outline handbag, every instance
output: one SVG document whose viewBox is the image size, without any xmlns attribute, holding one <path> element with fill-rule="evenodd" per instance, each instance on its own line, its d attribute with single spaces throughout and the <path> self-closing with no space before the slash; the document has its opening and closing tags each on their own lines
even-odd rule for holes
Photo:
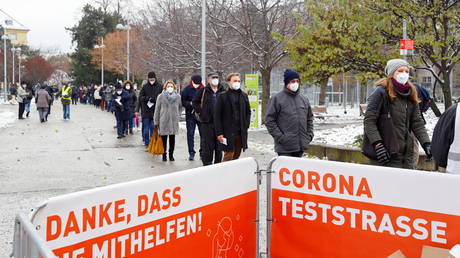
<svg viewBox="0 0 460 258">
<path fill-rule="evenodd" d="M 148 152 L 153 155 L 161 155 L 165 153 L 163 145 L 162 139 L 158 134 L 158 130 L 159 129 L 155 128 L 154 132 L 150 140 L 150 142 L 148 148 Z"/>
<path fill-rule="evenodd" d="M 201 110 L 202 110 L 204 98 L 205 92 L 206 91 L 204 88 L 203 93 L 201 99 L 200 106 Z M 195 119 L 199 122 L 202 122 L 200 115 L 196 112 L 193 114 L 195 115 Z"/>
<path fill-rule="evenodd" d="M 395 137 L 393 121 L 391 115 L 389 106 L 390 104 L 388 98 L 385 96 L 383 96 L 384 103 L 378 119 L 377 124 L 376 124 L 384 146 L 391 155 L 399 153 L 399 145 Z M 369 138 L 367 136 L 365 132 L 363 138 L 362 148 L 361 152 L 368 158 L 376 160 L 377 156 L 374 146 L 370 142 Z"/>
</svg>

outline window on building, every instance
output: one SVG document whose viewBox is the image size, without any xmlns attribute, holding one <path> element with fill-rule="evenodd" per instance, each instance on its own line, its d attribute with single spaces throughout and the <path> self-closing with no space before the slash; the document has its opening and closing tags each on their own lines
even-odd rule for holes
<svg viewBox="0 0 460 258">
<path fill-rule="evenodd" d="M 430 83 L 431 85 L 432 79 L 429 75 L 428 77 L 423 77 L 422 79 L 423 83 Z"/>
<path fill-rule="evenodd" d="M 17 40 L 17 34 L 15 33 L 11 33 L 9 34 L 8 35 L 9 39 L 12 40 Z"/>
</svg>

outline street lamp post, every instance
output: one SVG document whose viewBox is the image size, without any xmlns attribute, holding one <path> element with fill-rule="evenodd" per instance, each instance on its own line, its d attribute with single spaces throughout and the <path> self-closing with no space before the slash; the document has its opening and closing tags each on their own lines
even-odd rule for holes
<svg viewBox="0 0 460 258">
<path fill-rule="evenodd" d="M 203 79 L 206 78 L 206 0 L 202 0 L 202 20 L 201 43 L 201 75 Z"/>
<path fill-rule="evenodd" d="M 7 64 L 6 47 L 6 43 L 7 39 L 9 39 L 8 35 L 5 34 L 1 37 L 4 42 L 4 46 L 3 50 L 4 54 L 4 93 L 5 101 L 7 101 Z"/>
<path fill-rule="evenodd" d="M 16 81 L 15 80 L 15 74 L 16 76 L 15 69 L 15 58 L 16 52 L 19 52 L 20 50 L 19 46 L 18 48 L 13 47 L 11 48 L 12 54 L 12 82 L 14 85 Z"/>
<path fill-rule="evenodd" d="M 120 30 L 126 30 L 127 32 L 127 80 L 129 80 L 130 76 L 130 29 L 131 29 L 130 25 L 126 24 L 128 25 L 117 24 L 116 28 Z"/>
<path fill-rule="evenodd" d="M 102 54 L 101 57 L 101 86 L 105 85 L 104 84 L 104 50 L 105 46 L 103 42 L 103 37 L 102 40 L 101 45 L 96 45 L 95 48 L 97 49 L 101 49 Z"/>
<path fill-rule="evenodd" d="M 21 61 L 23 57 L 21 55 L 19 51 L 18 63 L 19 61 L 19 66 L 18 70 L 19 68 L 18 75 L 18 81 L 19 83 L 23 82 L 21 80 L 21 67 L 22 69 L 21 65 L 22 67 Z"/>
</svg>

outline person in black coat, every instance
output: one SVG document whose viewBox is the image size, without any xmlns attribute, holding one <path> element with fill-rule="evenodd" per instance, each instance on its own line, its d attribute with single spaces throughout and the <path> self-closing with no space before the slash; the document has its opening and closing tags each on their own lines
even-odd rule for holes
<svg viewBox="0 0 460 258">
<path fill-rule="evenodd" d="M 198 126 L 199 133 L 201 138 L 200 121 L 196 120 L 192 102 L 195 96 L 199 89 L 204 87 L 202 81 L 202 77 L 199 75 L 193 75 L 189 85 L 185 86 L 181 94 L 181 99 L 182 105 L 185 109 L 186 115 L 187 139 L 189 155 L 189 160 L 193 161 L 195 156 L 194 143 L 194 138 L 196 126 Z M 200 150 L 200 157 L 201 155 L 201 148 Z"/>
<path fill-rule="evenodd" d="M 455 161 L 452 161 L 452 164 L 449 164 L 449 153 L 455 153 L 454 147 L 459 148 L 453 145 L 455 138 L 460 139 L 460 132 L 455 132 L 456 118 L 460 116 L 457 115 L 459 108 L 457 103 L 444 112 L 438 121 L 435 127 L 433 132 L 432 143 L 432 154 L 437 163 L 439 167 L 448 168 L 445 172 L 459 174 L 460 170 L 453 172 L 448 169 L 452 170 Z"/>
<path fill-rule="evenodd" d="M 154 117 L 155 106 L 158 95 L 163 91 L 163 87 L 157 80 L 155 72 L 149 72 L 148 77 L 148 81 L 142 88 L 139 94 L 139 99 L 138 103 L 136 107 L 136 114 L 141 110 L 142 124 L 142 134 L 144 145 L 147 146 L 149 145 L 150 139 L 153 133 L 154 128 L 153 115 Z"/>
<path fill-rule="evenodd" d="M 237 73 L 232 73 L 228 75 L 227 80 L 228 90 L 225 92 L 219 95 L 215 106 L 214 118 L 214 122 L 217 138 L 221 145 L 221 147 L 224 152 L 224 157 L 223 161 L 235 160 L 239 158 L 242 150 L 246 150 L 248 147 L 247 143 L 248 135 L 248 129 L 250 124 L 251 112 L 248 96 L 240 89 L 241 83 L 241 76 Z"/>
<path fill-rule="evenodd" d="M 124 88 L 119 84 L 118 85 L 117 83 L 115 92 L 113 95 L 113 99 L 115 112 L 115 116 L 117 121 L 117 129 L 118 139 L 125 137 L 124 133 L 125 131 L 128 127 L 128 122 L 131 114 L 130 113 L 130 104 L 129 102 L 131 98 L 130 94 L 126 91 L 122 89 Z"/>
<path fill-rule="evenodd" d="M 45 85 L 45 89 L 51 97 L 49 104 L 48 111 L 45 117 L 45 121 L 48 121 L 48 117 L 51 113 L 51 108 L 54 102 L 54 91 L 52 87 L 46 84 Z"/>
<path fill-rule="evenodd" d="M 203 165 L 206 166 L 212 164 L 214 159 L 214 164 L 222 162 L 222 152 L 220 149 L 216 134 L 214 123 L 214 107 L 217 101 L 217 96 L 224 91 L 224 87 L 219 82 L 219 77 L 217 73 L 212 73 L 208 75 L 208 83 L 206 87 L 200 88 L 192 102 L 194 110 L 198 115 L 201 125 L 201 156 Z"/>
<path fill-rule="evenodd" d="M 128 123 L 129 125 L 125 132 L 126 136 L 128 133 L 128 127 L 129 129 L 129 134 L 133 134 L 134 123 L 135 115 L 135 110 L 137 101 L 137 97 L 134 91 L 131 81 L 127 80 L 124 84 L 124 90 L 128 93 L 130 97 L 128 101 L 128 105 L 130 114 L 130 118 Z"/>
</svg>

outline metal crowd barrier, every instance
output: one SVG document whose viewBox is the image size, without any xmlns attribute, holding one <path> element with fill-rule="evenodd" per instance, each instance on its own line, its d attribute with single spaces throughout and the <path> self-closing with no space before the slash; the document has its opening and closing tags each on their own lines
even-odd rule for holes
<svg viewBox="0 0 460 258">
<path fill-rule="evenodd" d="M 21 213 L 17 215 L 15 221 L 14 237 L 13 246 L 13 252 L 9 257 L 20 258 L 54 258 L 56 257 L 50 249 L 46 245 L 43 239 L 40 238 L 34 226 L 30 221 L 27 215 Z"/>
</svg>

